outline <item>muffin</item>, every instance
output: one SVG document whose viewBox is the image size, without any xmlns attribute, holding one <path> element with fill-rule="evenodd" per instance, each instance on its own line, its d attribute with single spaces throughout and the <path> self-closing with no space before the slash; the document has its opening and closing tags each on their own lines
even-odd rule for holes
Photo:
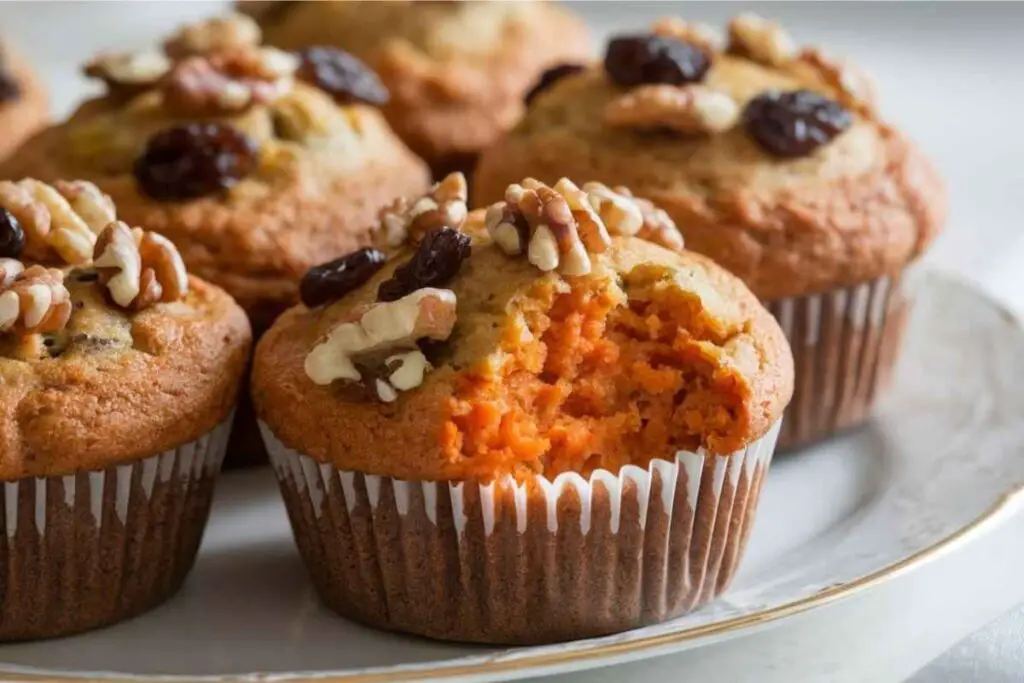
<svg viewBox="0 0 1024 683">
<path fill-rule="evenodd" d="M 239 14 L 186 26 L 165 43 L 163 54 L 100 55 L 85 71 L 110 83 L 106 96 L 86 103 L 66 122 L 35 136 L 0 172 L 3 177 L 86 178 L 113 197 L 125 221 L 162 233 L 176 244 L 191 271 L 228 291 L 248 313 L 257 337 L 279 313 L 297 301 L 298 281 L 310 266 L 364 244 L 379 209 L 397 197 L 419 194 L 429 186 L 429 170 L 393 133 L 375 105 L 387 98 L 387 91 L 369 68 L 337 49 L 294 55 L 259 46 L 260 31 L 252 20 Z M 266 462 L 262 444 L 248 406 L 242 404 L 228 465 Z"/>
<path fill-rule="evenodd" d="M 46 123 L 48 116 L 48 105 L 47 96 L 44 88 L 35 75 L 19 57 L 4 46 L 0 46 L 0 127 L 4 132 L 0 142 L 0 159 L 5 158 L 27 138 Z"/>
<path fill-rule="evenodd" d="M 442 639 L 503 644 L 540 643 L 603 635 L 671 618 L 697 608 L 726 589 L 740 561 L 793 379 L 791 352 L 777 323 L 742 283 L 705 257 L 683 250 L 671 221 L 648 202 L 598 185 L 583 190 L 564 178 L 554 188 L 529 180 L 508 187 L 507 200 L 469 216 L 463 226 L 410 230 L 407 244 L 390 259 L 366 249 L 310 272 L 306 303 L 283 314 L 258 345 L 251 389 L 301 554 L 320 598 L 338 613 L 372 625 Z M 586 203 L 587 190 L 605 198 L 596 211 Z"/>
<path fill-rule="evenodd" d="M 112 201 L 94 185 L 81 181 L 48 184 L 27 179 L 0 182 L 0 463 L 6 542 L 0 546 L 0 641 L 55 637 L 106 625 L 150 609 L 173 595 L 187 577 L 199 545 L 228 436 L 233 408 L 251 344 L 250 328 L 244 312 L 223 290 L 187 274 L 182 258 L 169 239 L 118 221 Z"/>
<path fill-rule="evenodd" d="M 394 129 L 416 153 L 428 161 L 438 177 L 454 170 L 468 170 L 479 151 L 489 145 L 523 114 L 524 97 L 547 69 L 588 59 L 589 37 L 583 21 L 552 2 L 341 2 L 240 2 L 240 8 L 254 15 L 262 26 L 269 44 L 290 50 L 320 45 L 341 47 L 374 66 L 392 94 L 383 111 Z"/>
<path fill-rule="evenodd" d="M 650 32 L 612 38 L 602 64 L 564 76 L 538 95 L 523 121 L 482 157 L 475 179 L 475 201 L 499 199 L 509 181 L 527 174 L 549 182 L 563 175 L 604 182 L 619 181 L 662 206 L 680 227 L 689 248 L 707 255 L 742 279 L 778 318 L 793 348 L 796 365 L 796 391 L 780 436 L 780 450 L 808 443 L 864 421 L 891 374 L 913 297 L 907 273 L 936 235 L 946 215 L 946 190 L 932 165 L 904 135 L 878 117 L 871 82 L 850 64 L 829 57 L 817 48 L 798 48 L 780 25 L 745 14 L 731 21 L 726 49 L 711 29 L 675 19 L 660 20 Z"/>
</svg>

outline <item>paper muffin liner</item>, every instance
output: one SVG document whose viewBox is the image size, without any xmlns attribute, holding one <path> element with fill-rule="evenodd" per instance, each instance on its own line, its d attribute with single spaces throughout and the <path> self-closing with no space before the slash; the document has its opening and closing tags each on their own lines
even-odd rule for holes
<svg viewBox="0 0 1024 683">
<path fill-rule="evenodd" d="M 163 602 L 178 590 L 193 565 L 209 512 L 216 477 L 224 455 L 231 424 L 230 417 L 210 432 L 190 443 L 135 462 L 61 476 L 21 479 L 3 484 L 2 527 L 6 532 L 0 535 L 0 642 L 52 637 L 87 630 L 131 617 Z"/>
<path fill-rule="evenodd" d="M 792 348 L 795 365 L 794 395 L 787 410 L 777 446 L 781 452 L 817 441 L 844 429 L 858 425 L 867 419 L 874 404 L 890 381 L 904 334 L 913 299 L 912 277 L 906 273 L 900 276 L 880 278 L 857 286 L 813 295 L 767 302 L 766 306 L 777 319 Z"/>
<path fill-rule="evenodd" d="M 655 460 L 645 469 L 628 465 L 617 474 L 600 469 L 587 478 L 574 473 L 561 474 L 551 481 L 539 476 L 520 484 L 509 478 L 486 485 L 457 482 L 408 481 L 336 469 L 286 447 L 261 423 L 302 558 L 322 601 L 340 614 L 379 627 L 441 639 L 506 644 L 546 643 L 613 633 L 680 616 L 707 603 L 726 589 L 735 573 L 753 523 L 757 502 L 778 434 L 778 423 L 763 438 L 726 457 L 680 451 L 673 460 Z"/>
</svg>

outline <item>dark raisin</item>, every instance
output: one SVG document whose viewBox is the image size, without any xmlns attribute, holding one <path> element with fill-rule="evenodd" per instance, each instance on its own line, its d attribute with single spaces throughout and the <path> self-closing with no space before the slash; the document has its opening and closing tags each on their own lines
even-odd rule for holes
<svg viewBox="0 0 1024 683">
<path fill-rule="evenodd" d="M 301 61 L 297 74 L 299 78 L 325 91 L 341 104 L 361 102 L 377 106 L 385 104 L 389 98 L 389 92 L 375 72 L 355 56 L 337 48 L 321 46 L 314 46 L 301 51 L 298 55 Z"/>
<path fill-rule="evenodd" d="M 586 67 L 580 64 L 566 63 L 555 66 L 544 71 L 537 83 L 533 86 L 525 96 L 524 101 L 528 105 L 541 93 L 545 91 L 557 82 L 567 77 L 584 71 Z"/>
<path fill-rule="evenodd" d="M 386 260 L 385 254 L 373 248 L 364 248 L 342 257 L 309 269 L 302 279 L 300 286 L 300 295 L 303 303 L 310 308 L 337 300 L 367 282 L 384 264 Z"/>
<path fill-rule="evenodd" d="M 11 74 L 0 66 L 0 102 L 6 102 L 17 98 L 21 93 L 21 87 Z"/>
<path fill-rule="evenodd" d="M 659 84 L 682 85 L 702 81 L 711 65 L 711 60 L 706 52 L 696 45 L 671 37 L 652 35 L 625 36 L 612 39 L 608 46 L 604 62 L 606 71 L 613 81 L 623 86 L 634 86 L 644 84 Z"/>
<path fill-rule="evenodd" d="M 0 257 L 16 259 L 20 257 L 25 244 L 25 233 L 20 223 L 12 213 L 5 209 L 0 209 Z"/>
<path fill-rule="evenodd" d="M 213 194 L 230 188 L 257 167 L 258 144 L 244 133 L 226 125 L 214 123 L 194 123 L 164 130 L 150 138 L 144 151 L 135 163 L 134 174 L 142 190 L 151 197 L 161 200 L 186 200 Z"/>
<path fill-rule="evenodd" d="M 469 257 L 471 252 L 470 237 L 448 226 L 428 234 L 420 243 L 418 249 L 409 262 L 396 270 L 391 279 L 384 281 L 378 289 L 378 301 L 395 301 L 419 289 L 427 287 L 440 287 L 448 283 L 458 272 L 463 261 Z"/>
<path fill-rule="evenodd" d="M 743 124 L 746 131 L 764 150 L 778 157 L 791 158 L 805 156 L 827 143 L 850 126 L 853 120 L 850 112 L 838 103 L 812 91 L 801 90 L 789 92 L 769 91 L 751 100 L 744 109 Z"/>
</svg>

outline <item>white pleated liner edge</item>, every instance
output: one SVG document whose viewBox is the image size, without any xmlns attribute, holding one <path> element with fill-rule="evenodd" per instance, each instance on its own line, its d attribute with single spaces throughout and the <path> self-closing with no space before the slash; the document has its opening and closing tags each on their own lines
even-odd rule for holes
<svg viewBox="0 0 1024 683">
<path fill-rule="evenodd" d="M 779 419 L 762 438 L 727 456 L 707 456 L 700 452 L 679 451 L 673 460 L 653 460 L 646 469 L 634 466 L 624 466 L 617 475 L 607 470 L 597 470 L 587 479 L 576 473 L 562 473 L 551 482 L 538 475 L 534 481 L 547 498 L 547 529 L 553 533 L 558 527 L 557 503 L 565 488 L 575 488 L 582 502 L 580 519 L 581 531 L 585 536 L 590 529 L 594 487 L 599 483 L 607 490 L 611 509 L 611 532 L 618 533 L 621 506 L 627 483 L 634 484 L 640 508 L 639 518 L 642 528 L 646 521 L 655 471 L 661 477 L 662 508 L 671 516 L 676 487 L 681 470 L 687 477 L 687 504 L 695 511 L 706 457 L 715 457 L 713 492 L 718 499 L 727 480 L 735 487 L 744 468 L 749 480 L 760 463 L 766 469 L 770 462 L 781 423 Z M 485 533 L 489 535 L 495 527 L 495 489 L 514 489 L 517 530 L 524 533 L 527 525 L 527 484 L 517 482 L 510 476 L 488 484 L 418 481 L 410 481 L 365 474 L 363 477 L 371 509 L 377 509 L 382 485 L 391 485 L 398 512 L 404 517 L 410 512 L 411 489 L 421 488 L 426 515 L 432 523 L 437 524 L 438 486 L 448 487 L 456 530 L 460 536 L 466 525 L 464 495 L 466 487 L 477 486 L 483 512 Z M 317 518 L 322 517 L 326 491 L 332 479 L 340 484 L 348 512 L 356 506 L 355 472 L 339 470 L 289 448 L 277 439 L 267 425 L 259 421 L 273 467 L 279 479 L 294 486 L 301 493 L 307 494 Z"/>
<path fill-rule="evenodd" d="M 88 472 L 89 485 L 87 493 L 76 490 L 76 475 L 72 474 L 50 478 L 30 477 L 2 484 L 7 536 L 13 539 L 21 522 L 18 513 L 19 494 L 22 487 L 34 487 L 35 513 L 32 521 L 40 537 L 46 532 L 47 483 L 51 478 L 59 479 L 63 489 L 62 498 L 66 507 L 74 509 L 78 495 L 89 495 L 89 506 L 98 534 L 101 530 L 103 518 L 103 502 L 106 489 L 113 486 L 115 492 L 114 501 L 117 517 L 123 523 L 127 521 L 132 481 L 136 469 L 141 469 L 141 481 L 144 494 L 148 502 L 157 478 L 164 484 L 176 474 L 183 481 L 192 481 L 218 474 L 224 458 L 234 413 L 212 430 L 194 441 L 139 461 L 119 465 L 107 469 Z"/>
</svg>

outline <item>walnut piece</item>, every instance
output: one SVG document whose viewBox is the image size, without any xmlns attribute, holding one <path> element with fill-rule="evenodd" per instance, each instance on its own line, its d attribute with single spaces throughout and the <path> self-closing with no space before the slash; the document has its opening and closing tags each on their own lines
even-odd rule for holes
<svg viewBox="0 0 1024 683">
<path fill-rule="evenodd" d="M 94 264 L 100 274 L 100 282 L 106 286 L 114 303 L 126 309 L 141 310 L 160 302 L 178 301 L 188 293 L 188 281 L 187 272 L 178 250 L 171 242 L 159 234 L 132 229 L 122 222 L 114 222 L 107 226 L 100 235 L 95 246 Z"/>
<path fill-rule="evenodd" d="M 63 329 L 69 319 L 72 309 L 70 294 L 64 285 L 64 275 L 62 270 L 35 265 L 20 272 L 12 281 L 5 285 L 0 293 L 0 332 L 13 332 L 26 334 L 55 332 Z"/>
<path fill-rule="evenodd" d="M 687 135 L 724 132 L 735 125 L 739 119 L 740 107 L 729 95 L 706 86 L 693 84 L 682 87 L 667 85 L 644 85 L 631 90 L 608 103 L 604 111 L 604 122 L 611 126 L 644 129 L 668 129 Z"/>
<path fill-rule="evenodd" d="M 407 241 L 417 245 L 428 234 L 446 227 L 457 230 L 461 229 L 468 215 L 468 190 L 465 176 L 459 172 L 450 174 L 433 186 L 424 196 L 412 201 L 406 198 L 397 198 L 379 212 L 377 225 L 373 229 L 378 241 L 388 247 L 396 247 Z"/>
<path fill-rule="evenodd" d="M 0 206 L 12 213 L 25 230 L 26 238 L 25 256 L 30 260 L 43 261 L 52 260 L 54 252 L 67 263 L 73 265 L 87 262 L 91 258 L 97 234 L 106 224 L 116 219 L 113 202 L 94 185 L 83 181 L 60 182 L 52 186 L 33 179 L 25 179 L 17 182 L 0 181 Z"/>
<path fill-rule="evenodd" d="M 450 290 L 423 288 L 395 301 L 369 304 L 354 311 L 351 320 L 333 328 L 325 340 L 317 344 L 305 359 L 304 368 L 308 377 L 317 385 L 327 385 L 338 379 L 354 382 L 362 382 L 362 376 L 354 361 L 360 357 L 392 350 L 415 350 L 415 342 L 421 339 L 445 340 L 450 336 L 456 320 L 456 296 Z M 398 367 L 397 384 L 390 382 L 393 389 L 415 380 L 415 370 L 410 370 L 404 375 Z"/>
<path fill-rule="evenodd" d="M 841 102 L 852 108 L 861 108 L 869 111 L 874 109 L 877 95 L 874 81 L 867 73 L 848 60 L 832 57 L 816 47 L 807 47 L 801 51 L 798 58 L 800 62 L 806 64 L 815 70 L 827 84 L 839 92 Z"/>
<path fill-rule="evenodd" d="M 294 84 L 293 76 L 298 66 L 298 57 L 271 47 L 257 48 L 245 48 L 203 56 L 190 57 L 176 64 L 161 82 L 165 105 L 175 113 L 191 116 L 213 115 L 242 112 L 254 105 L 270 103 L 289 92 Z"/>
<path fill-rule="evenodd" d="M 756 62 L 771 66 L 782 66 L 796 57 L 797 47 L 787 31 L 779 23 L 768 20 L 754 13 L 743 13 L 732 19 L 728 25 L 729 41 L 728 51 L 746 57 Z"/>
<path fill-rule="evenodd" d="M 4 288 L 11 284 L 18 275 L 24 271 L 24 266 L 20 260 L 8 258 L 0 258 L 0 288 Z"/>
<path fill-rule="evenodd" d="M 665 17 L 656 21 L 652 26 L 652 33 L 661 36 L 675 38 L 697 46 L 711 54 L 721 51 L 724 44 L 724 39 L 720 32 L 705 23 L 686 21 L 676 17 Z"/>
<path fill-rule="evenodd" d="M 258 24 L 251 17 L 241 14 L 233 13 L 225 16 L 205 20 L 184 26 L 164 43 L 164 51 L 170 57 L 175 59 L 226 51 L 240 48 L 255 47 L 262 42 L 262 34 Z"/>
<path fill-rule="evenodd" d="M 683 236 L 668 213 L 647 199 L 635 197 L 629 188 L 622 186 L 610 188 L 600 183 L 592 182 L 583 185 L 593 204 L 605 219 L 614 234 L 622 234 L 633 235 L 675 251 L 681 251 L 684 246 Z"/>
<path fill-rule="evenodd" d="M 162 77 L 169 72 L 173 62 L 165 55 L 155 51 L 145 51 L 133 53 L 102 53 L 86 64 L 83 70 L 86 76 L 103 80 L 111 91 L 119 94 L 128 95 L 134 94 L 157 84 Z"/>
</svg>

